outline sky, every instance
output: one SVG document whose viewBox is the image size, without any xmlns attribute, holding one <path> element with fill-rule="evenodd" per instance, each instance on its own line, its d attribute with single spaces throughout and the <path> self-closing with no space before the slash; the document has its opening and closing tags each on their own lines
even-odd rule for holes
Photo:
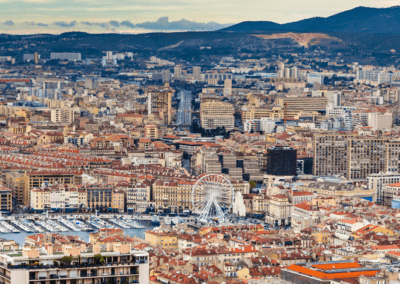
<svg viewBox="0 0 400 284">
<path fill-rule="evenodd" d="M 325 17 L 360 6 L 375 7 L 387 7 L 400 5 L 400 1 L 362 0 L 211 0 L 0 0 L 0 28 L 2 33 L 23 34 L 48 33 L 57 34 L 70 31 L 78 31 L 94 33 L 140 33 L 156 31 L 203 30 L 215 30 L 244 21 L 271 21 L 279 23 L 285 23 L 318 16 Z"/>
</svg>

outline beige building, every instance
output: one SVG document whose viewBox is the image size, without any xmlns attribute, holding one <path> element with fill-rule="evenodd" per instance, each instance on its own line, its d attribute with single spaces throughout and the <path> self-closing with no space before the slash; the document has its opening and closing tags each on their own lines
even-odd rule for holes
<svg viewBox="0 0 400 284">
<path fill-rule="evenodd" d="M 388 139 L 372 138 L 349 138 L 346 158 L 347 162 L 347 172 L 346 177 L 351 180 L 362 180 L 366 179 L 368 175 L 383 172 L 385 171 L 385 162 L 386 158 L 385 151 L 385 145 Z"/>
<path fill-rule="evenodd" d="M 51 243 L 47 244 L 44 251 L 37 247 L 30 246 L 26 246 L 21 249 L 3 250 L 0 251 L 0 268 L 2 272 L 0 275 L 0 282 L 10 284 L 49 283 L 53 284 L 63 283 L 68 284 L 117 283 L 138 283 L 149 284 L 149 256 L 147 252 L 130 249 L 130 245 L 123 243 L 116 242 L 103 246 L 96 244 L 91 249 L 87 248 L 85 244 L 78 246 L 74 244 L 67 244 L 62 246 L 61 252 L 55 250 Z M 103 261 L 96 261 L 95 255 L 101 254 Z M 71 263 L 64 263 L 65 257 L 71 257 Z M 43 267 L 50 267 L 44 270 Z"/>
<path fill-rule="evenodd" d="M 285 104 L 287 104 L 287 109 L 290 110 L 316 111 L 325 110 L 328 103 L 328 98 L 326 97 L 287 97 L 283 98 L 280 98 L 276 99 L 275 104 L 284 107 Z"/>
<path fill-rule="evenodd" d="M 336 132 L 332 133 L 315 134 L 313 144 L 313 155 L 314 159 L 313 168 L 313 174 L 319 176 L 342 175 L 346 177 L 348 173 L 347 168 L 347 154 L 348 138 L 353 137 L 353 134 L 341 134 Z"/>
<path fill-rule="evenodd" d="M 168 182 L 158 181 L 154 184 L 153 193 L 153 197 L 155 201 L 156 211 L 160 212 L 160 211 L 181 213 L 183 210 L 187 209 L 192 210 L 192 204 L 191 200 L 192 188 L 194 183 L 188 181 L 172 182 Z"/>
<path fill-rule="evenodd" d="M 152 90 L 147 93 L 148 113 L 149 115 L 153 113 L 159 113 L 163 120 L 164 125 L 168 125 L 171 124 L 172 118 L 172 109 L 171 102 L 173 93 L 171 88 L 167 88 L 164 90 Z"/>
<path fill-rule="evenodd" d="M 52 109 L 51 112 L 51 121 L 54 123 L 59 123 L 68 124 L 68 125 L 75 121 L 75 114 L 73 110 L 71 109 L 64 109 L 58 108 L 56 109 Z"/>
<path fill-rule="evenodd" d="M 266 217 L 265 222 L 273 226 L 280 226 L 289 225 L 291 221 L 291 217 L 292 205 L 289 201 L 287 196 L 283 195 L 272 195 L 271 198 L 269 206 L 269 213 L 267 213 Z"/>
<path fill-rule="evenodd" d="M 7 187 L 11 189 L 13 195 L 16 199 L 18 203 L 19 204 L 23 204 L 25 184 L 27 178 L 24 173 L 18 172 L 9 172 L 5 174 L 5 183 Z"/>
<path fill-rule="evenodd" d="M 209 100 L 201 103 L 200 117 L 201 121 L 201 126 L 205 129 L 213 129 L 224 126 L 226 130 L 230 130 L 234 129 L 234 112 L 233 105 L 229 103 L 222 102 L 217 99 L 212 99 L 214 100 Z"/>
<path fill-rule="evenodd" d="M 385 113 L 383 114 L 378 112 L 374 112 L 372 113 L 368 113 L 368 126 L 373 128 L 375 130 L 385 130 L 389 128 L 392 128 L 393 124 L 392 113 Z"/>
</svg>

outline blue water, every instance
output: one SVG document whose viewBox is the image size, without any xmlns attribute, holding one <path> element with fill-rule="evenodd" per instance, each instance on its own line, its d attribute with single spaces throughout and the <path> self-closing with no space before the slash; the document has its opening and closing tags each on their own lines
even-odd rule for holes
<svg viewBox="0 0 400 284">
<path fill-rule="evenodd" d="M 4 233 L 0 233 L 0 238 L 10 240 L 15 240 L 18 244 L 22 246 L 24 244 L 26 236 L 38 234 L 36 233 L 28 233 L 21 231 L 21 233 L 10 233 L 6 234 Z M 154 227 L 147 227 L 143 229 L 123 229 L 125 233 L 126 236 L 137 237 L 144 239 L 145 237 L 145 232 L 146 230 L 150 230 Z M 78 236 L 84 240 L 84 241 L 89 242 L 89 233 L 91 232 L 81 232 L 70 231 L 66 232 L 58 232 L 63 235 L 67 235 Z"/>
</svg>

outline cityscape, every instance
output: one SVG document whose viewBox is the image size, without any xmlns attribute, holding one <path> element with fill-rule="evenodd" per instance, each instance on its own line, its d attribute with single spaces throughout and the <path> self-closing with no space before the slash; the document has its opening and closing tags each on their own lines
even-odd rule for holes
<svg viewBox="0 0 400 284">
<path fill-rule="evenodd" d="M 131 0 L 115 3 L 107 0 L 81 1 L 69 6 L 58 1 L 2 1 L 0 45 L 0 284 L 369 284 L 400 284 L 400 6 L 368 0 L 363 8 L 349 3 L 322 3 L 319 10 L 305 0 L 303 9 L 294 0 L 282 0 L 288 7 L 286 20 L 278 19 L 285 9 L 274 6 L 263 15 L 252 5 L 221 3 L 175 1 L 169 4 Z M 227 5 L 227 11 L 218 10 L 221 5 Z M 136 16 L 127 17 L 135 9 Z"/>
</svg>

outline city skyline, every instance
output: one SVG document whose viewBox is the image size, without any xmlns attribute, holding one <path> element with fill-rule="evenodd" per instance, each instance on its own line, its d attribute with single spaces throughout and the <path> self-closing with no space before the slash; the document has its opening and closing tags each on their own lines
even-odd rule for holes
<svg viewBox="0 0 400 284">
<path fill-rule="evenodd" d="M 282 24 L 312 17 L 326 17 L 360 6 L 383 8 L 399 5 L 400 1 L 381 1 L 377 0 L 359 1 L 327 1 L 323 4 L 316 5 L 316 1 L 309 1 L 302 3 L 291 0 L 270 3 L 266 1 L 234 2 L 201 0 L 193 2 L 185 0 L 175 1 L 171 4 L 164 1 L 138 1 L 134 0 L 126 1 L 119 5 L 107 0 L 94 1 L 90 0 L 79 1 L 73 0 L 68 1 L 52 0 L 21 0 L 17 1 L 1 0 L 3 10 L 0 14 L 0 26 L 4 33 L 19 34 L 51 33 L 56 34 L 71 31 L 79 31 L 93 33 L 143 33 L 155 31 L 178 31 L 217 30 L 244 21 L 270 21 Z"/>
</svg>

